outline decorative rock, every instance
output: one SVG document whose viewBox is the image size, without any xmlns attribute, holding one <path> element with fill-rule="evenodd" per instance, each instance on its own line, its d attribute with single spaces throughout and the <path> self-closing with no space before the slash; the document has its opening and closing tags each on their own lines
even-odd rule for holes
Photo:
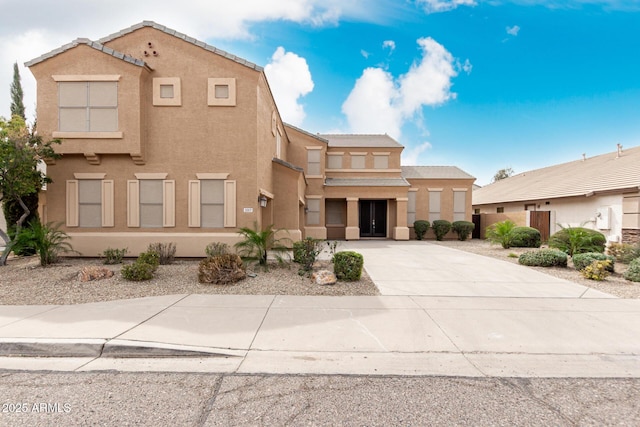
<svg viewBox="0 0 640 427">
<path fill-rule="evenodd" d="M 99 280 L 112 277 L 115 274 L 111 270 L 105 267 L 95 266 L 87 266 L 82 268 L 78 275 L 78 280 L 85 282 L 96 280 Z"/>
<path fill-rule="evenodd" d="M 323 285 L 332 285 L 336 283 L 337 279 L 335 275 L 331 272 L 327 270 L 319 270 L 321 271 L 314 272 L 312 276 L 312 280 L 314 280 L 316 284 Z"/>
</svg>

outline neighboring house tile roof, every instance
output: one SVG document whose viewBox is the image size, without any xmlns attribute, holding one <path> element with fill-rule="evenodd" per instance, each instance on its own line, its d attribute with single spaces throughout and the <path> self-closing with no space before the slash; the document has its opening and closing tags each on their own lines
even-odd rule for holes
<svg viewBox="0 0 640 427">
<path fill-rule="evenodd" d="M 404 178 L 326 178 L 325 183 L 326 186 L 341 187 L 345 186 L 368 187 L 388 187 L 411 186 Z"/>
<path fill-rule="evenodd" d="M 403 146 L 386 134 L 365 135 L 353 134 L 320 134 L 319 136 L 327 140 L 330 147 L 342 147 L 365 148 L 395 148 L 399 147 L 402 148 Z"/>
<path fill-rule="evenodd" d="M 210 45 L 152 21 L 144 21 L 105 37 L 96 42 L 85 38 L 79 38 L 72 42 L 25 63 L 25 66 L 29 67 L 64 52 L 81 44 L 85 44 L 98 50 L 135 65 L 144 66 L 148 67 L 146 63 L 140 59 L 134 58 L 104 46 L 107 43 L 112 40 L 123 36 L 141 28 L 147 27 L 151 27 L 209 51 L 226 58 L 257 71 L 263 71 L 263 68 L 251 62 Z"/>
<path fill-rule="evenodd" d="M 70 43 L 64 45 L 29 61 L 24 64 L 27 68 L 56 56 L 68 50 L 76 47 L 81 44 L 87 45 L 92 48 L 134 65 L 143 67 L 150 68 L 142 59 L 135 58 L 105 46 L 101 43 L 90 40 L 86 38 L 78 38 Z"/>
<path fill-rule="evenodd" d="M 402 176 L 405 178 L 412 179 L 475 179 L 475 178 L 457 167 L 453 166 L 402 166 Z"/>
<path fill-rule="evenodd" d="M 503 179 L 473 191 L 473 205 L 478 205 L 522 201 L 528 201 L 566 197 L 581 196 L 590 196 L 596 193 L 627 190 L 640 190 L 640 146 L 622 150 L 620 156 L 615 152 L 526 172 Z"/>
<path fill-rule="evenodd" d="M 172 29 L 152 21 L 144 21 L 100 39 L 99 42 L 106 43 L 112 40 L 123 36 L 134 31 L 144 27 L 151 27 L 180 39 L 231 60 L 258 71 L 263 71 L 263 68 L 251 62 L 222 50 Z"/>
<path fill-rule="evenodd" d="M 280 159 L 274 157 L 272 160 L 273 162 L 281 165 L 290 169 L 300 172 L 304 172 L 304 169 L 289 162 L 284 161 Z"/>
</svg>

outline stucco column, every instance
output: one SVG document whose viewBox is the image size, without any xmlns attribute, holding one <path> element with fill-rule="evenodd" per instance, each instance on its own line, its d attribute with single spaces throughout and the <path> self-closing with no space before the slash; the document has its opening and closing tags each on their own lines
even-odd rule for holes
<svg viewBox="0 0 640 427">
<path fill-rule="evenodd" d="M 359 198 L 356 197 L 346 198 L 347 202 L 347 226 L 345 232 L 345 240 L 360 240 L 359 216 L 359 212 L 358 207 Z"/>
<path fill-rule="evenodd" d="M 393 230 L 393 240 L 409 240 L 410 231 L 407 225 L 407 214 L 408 198 L 396 198 L 396 225 Z"/>
</svg>

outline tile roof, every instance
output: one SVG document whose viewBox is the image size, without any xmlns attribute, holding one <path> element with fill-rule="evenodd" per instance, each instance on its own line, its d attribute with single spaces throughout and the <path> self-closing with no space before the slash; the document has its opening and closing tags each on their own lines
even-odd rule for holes
<svg viewBox="0 0 640 427">
<path fill-rule="evenodd" d="M 423 179 L 475 179 L 475 178 L 457 167 L 453 166 L 402 166 L 402 175 L 404 178 Z"/>
<path fill-rule="evenodd" d="M 329 147 L 360 147 L 391 148 L 404 147 L 387 134 L 362 135 L 364 134 L 320 134 L 319 136 L 327 140 L 329 144 Z"/>
<path fill-rule="evenodd" d="M 640 146 L 622 150 L 619 157 L 617 151 L 581 160 L 560 164 L 526 172 L 498 181 L 473 191 L 473 204 L 477 205 L 521 201 L 529 201 L 564 197 L 583 196 L 590 196 L 596 193 L 628 189 L 640 190 Z"/>
<path fill-rule="evenodd" d="M 353 186 L 360 187 L 364 186 L 369 187 L 395 187 L 404 186 L 408 187 L 411 185 L 403 178 L 325 178 L 325 185 L 336 187 Z"/>
<path fill-rule="evenodd" d="M 210 45 L 152 21 L 144 21 L 102 38 L 97 42 L 84 38 L 79 38 L 72 42 L 25 63 L 25 66 L 29 67 L 66 51 L 80 44 L 85 44 L 103 52 L 136 65 L 143 66 L 147 66 L 144 61 L 113 50 L 103 45 L 110 41 L 145 27 L 151 27 L 158 30 L 216 54 L 226 58 L 257 71 L 263 71 L 263 68 L 251 62 Z"/>
<path fill-rule="evenodd" d="M 64 45 L 29 61 L 24 64 L 27 67 L 37 64 L 60 54 L 81 44 L 87 45 L 92 48 L 134 65 L 149 68 L 147 64 L 142 59 L 135 58 L 110 48 L 98 42 L 92 41 L 86 38 L 78 38 L 70 43 Z"/>
<path fill-rule="evenodd" d="M 263 67 L 257 65 L 251 62 L 222 50 L 172 29 L 152 21 L 146 20 L 142 22 L 107 36 L 100 39 L 98 42 L 105 43 L 145 27 L 151 27 L 158 30 L 216 54 L 258 71 L 263 71 Z"/>
<path fill-rule="evenodd" d="M 314 134 L 302 129 L 288 123 L 283 123 L 285 127 L 291 128 L 292 129 L 309 136 L 318 140 L 321 142 L 327 143 L 329 142 L 318 134 Z"/>
</svg>

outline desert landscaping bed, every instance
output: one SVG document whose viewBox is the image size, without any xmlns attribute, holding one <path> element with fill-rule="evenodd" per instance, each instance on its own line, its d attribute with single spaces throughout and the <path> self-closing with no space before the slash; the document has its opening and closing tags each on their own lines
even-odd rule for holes
<svg viewBox="0 0 640 427">
<path fill-rule="evenodd" d="M 120 273 L 121 265 L 112 265 L 104 266 L 115 272 L 111 278 L 85 282 L 78 280 L 78 274 L 85 265 L 103 266 L 101 259 L 79 258 L 63 258 L 61 262 L 47 267 L 40 267 L 37 257 L 25 257 L 21 258 L 10 258 L 6 267 L 0 267 L 0 305 L 46 305 L 75 304 L 155 296 L 177 294 L 246 294 L 279 295 L 325 295 L 329 296 L 352 295 L 379 295 L 379 290 L 364 271 L 360 282 L 339 282 L 333 285 L 320 286 L 314 283 L 310 278 L 298 275 L 298 264 L 281 267 L 275 264 L 266 272 L 261 269 L 254 269 L 256 277 L 249 277 L 234 284 L 222 285 L 200 284 L 198 280 L 198 260 L 186 259 L 179 259 L 172 264 L 159 266 L 154 278 L 148 281 L 135 282 L 123 279 Z"/>
</svg>

